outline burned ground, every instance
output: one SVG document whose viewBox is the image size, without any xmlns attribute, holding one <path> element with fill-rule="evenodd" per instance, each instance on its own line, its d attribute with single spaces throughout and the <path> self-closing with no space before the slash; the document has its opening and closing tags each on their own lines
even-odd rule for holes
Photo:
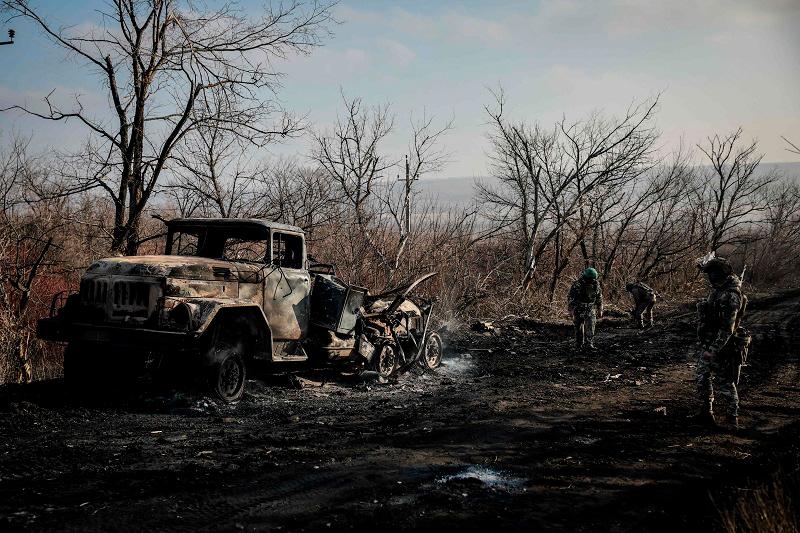
<svg viewBox="0 0 800 533">
<path fill-rule="evenodd" d="M 452 334 L 444 366 L 434 374 L 408 374 L 395 383 L 381 384 L 368 377 L 339 377 L 303 371 L 251 381 L 246 399 L 234 406 L 218 406 L 199 396 L 147 392 L 87 405 L 69 400 L 59 381 L 0 388 L 0 525 L 19 530 L 274 530 L 458 528 L 463 529 L 673 530 L 679 527 L 715 527 L 720 512 L 741 490 L 767 478 L 788 458 L 797 458 L 800 362 L 797 357 L 800 292 L 753 300 L 746 322 L 757 340 L 742 380 L 743 428 L 738 434 L 708 431 L 691 423 L 693 325 L 685 310 L 661 319 L 652 330 L 641 332 L 614 321 L 601 324 L 597 353 L 580 357 L 572 353 L 568 328 L 521 321 L 504 323 L 498 332 Z"/>
</svg>

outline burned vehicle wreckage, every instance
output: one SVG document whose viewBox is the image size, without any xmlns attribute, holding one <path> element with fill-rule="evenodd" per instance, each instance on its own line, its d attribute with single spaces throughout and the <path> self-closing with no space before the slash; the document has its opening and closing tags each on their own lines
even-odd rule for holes
<svg viewBox="0 0 800 533">
<path fill-rule="evenodd" d="M 38 321 L 38 334 L 41 339 L 67 343 L 64 359 L 65 381 L 81 387 L 113 378 L 113 374 L 125 377 L 153 374 L 160 376 L 199 378 L 217 398 L 227 402 L 240 400 L 246 385 L 246 369 L 255 362 L 306 361 L 314 365 L 331 365 L 357 371 L 369 368 L 388 378 L 415 365 L 434 370 L 442 359 L 442 338 L 430 329 L 433 303 L 410 294 L 435 272 L 394 290 L 375 296 L 338 278 L 332 265 L 308 264 L 304 232 L 300 228 L 256 219 L 176 219 L 168 222 L 165 255 L 105 258 L 91 264 L 82 277 L 79 293 L 55 295 L 49 317 Z"/>
</svg>

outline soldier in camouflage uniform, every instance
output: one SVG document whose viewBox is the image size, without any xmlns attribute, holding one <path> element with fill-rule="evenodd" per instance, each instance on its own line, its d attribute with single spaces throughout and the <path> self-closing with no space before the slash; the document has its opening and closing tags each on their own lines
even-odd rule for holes
<svg viewBox="0 0 800 533">
<path fill-rule="evenodd" d="M 591 267 L 584 270 L 579 278 L 572 284 L 568 296 L 568 309 L 573 318 L 575 329 L 576 348 L 581 351 L 584 347 L 594 350 L 593 338 L 595 330 L 596 320 L 598 316 L 602 317 L 603 311 L 603 305 L 602 294 L 597 271 Z"/>
<path fill-rule="evenodd" d="M 738 428 L 739 398 L 737 388 L 742 364 L 745 361 L 751 337 L 739 324 L 745 310 L 747 299 L 741 290 L 741 281 L 733 272 L 731 265 L 724 258 L 714 258 L 701 265 L 700 269 L 707 274 L 713 289 L 706 300 L 698 301 L 698 336 L 702 350 L 698 359 L 696 370 L 696 380 L 698 393 L 702 406 L 698 414 L 700 421 L 716 427 L 713 411 L 713 403 L 715 396 L 724 399 L 726 404 L 726 421 L 731 428 Z"/>
<path fill-rule="evenodd" d="M 646 323 L 648 328 L 653 326 L 653 318 L 652 313 L 656 300 L 656 294 L 654 290 L 644 283 L 639 281 L 626 284 L 626 291 L 630 293 L 633 300 L 634 307 L 632 313 L 634 323 L 640 328 L 644 328 Z"/>
</svg>

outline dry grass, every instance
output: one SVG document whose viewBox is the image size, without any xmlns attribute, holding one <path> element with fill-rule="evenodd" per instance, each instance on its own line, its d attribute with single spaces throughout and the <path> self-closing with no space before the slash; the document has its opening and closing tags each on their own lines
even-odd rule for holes
<svg viewBox="0 0 800 533">
<path fill-rule="evenodd" d="M 762 486 L 750 489 L 745 489 L 730 507 L 720 512 L 721 529 L 727 533 L 794 533 L 800 531 L 800 521 L 798 520 L 797 509 L 794 503 L 795 491 L 791 490 L 792 484 L 787 482 L 785 477 L 781 477 Z"/>
</svg>

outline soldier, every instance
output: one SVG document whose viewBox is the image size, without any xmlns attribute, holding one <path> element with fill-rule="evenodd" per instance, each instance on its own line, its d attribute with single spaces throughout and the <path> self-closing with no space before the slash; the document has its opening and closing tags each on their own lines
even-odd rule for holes
<svg viewBox="0 0 800 533">
<path fill-rule="evenodd" d="M 750 335 L 739 325 L 745 310 L 747 299 L 741 290 L 741 280 L 734 274 L 730 263 L 722 258 L 713 258 L 698 266 L 707 275 L 712 289 L 707 299 L 698 302 L 698 337 L 702 348 L 696 368 L 697 389 L 702 406 L 697 416 L 701 422 L 716 426 L 713 410 L 714 392 L 714 382 L 716 382 L 716 395 L 726 400 L 726 421 L 731 429 L 738 429 L 738 419 L 739 401 L 737 388 L 742 364 L 745 360 L 750 342 Z"/>
<path fill-rule="evenodd" d="M 568 310 L 572 316 L 575 329 L 576 349 L 581 350 L 585 346 L 589 349 L 594 350 L 593 340 L 597 315 L 602 317 L 603 311 L 603 305 L 601 288 L 598 279 L 598 272 L 593 268 L 589 267 L 584 270 L 579 278 L 572 284 L 568 296 Z"/>
<path fill-rule="evenodd" d="M 646 321 L 648 327 L 653 327 L 653 318 L 652 313 L 657 297 L 655 291 L 645 283 L 637 281 L 637 282 L 626 284 L 626 291 L 630 293 L 633 300 L 634 307 L 631 311 L 634 323 L 640 328 L 644 328 Z"/>
</svg>

